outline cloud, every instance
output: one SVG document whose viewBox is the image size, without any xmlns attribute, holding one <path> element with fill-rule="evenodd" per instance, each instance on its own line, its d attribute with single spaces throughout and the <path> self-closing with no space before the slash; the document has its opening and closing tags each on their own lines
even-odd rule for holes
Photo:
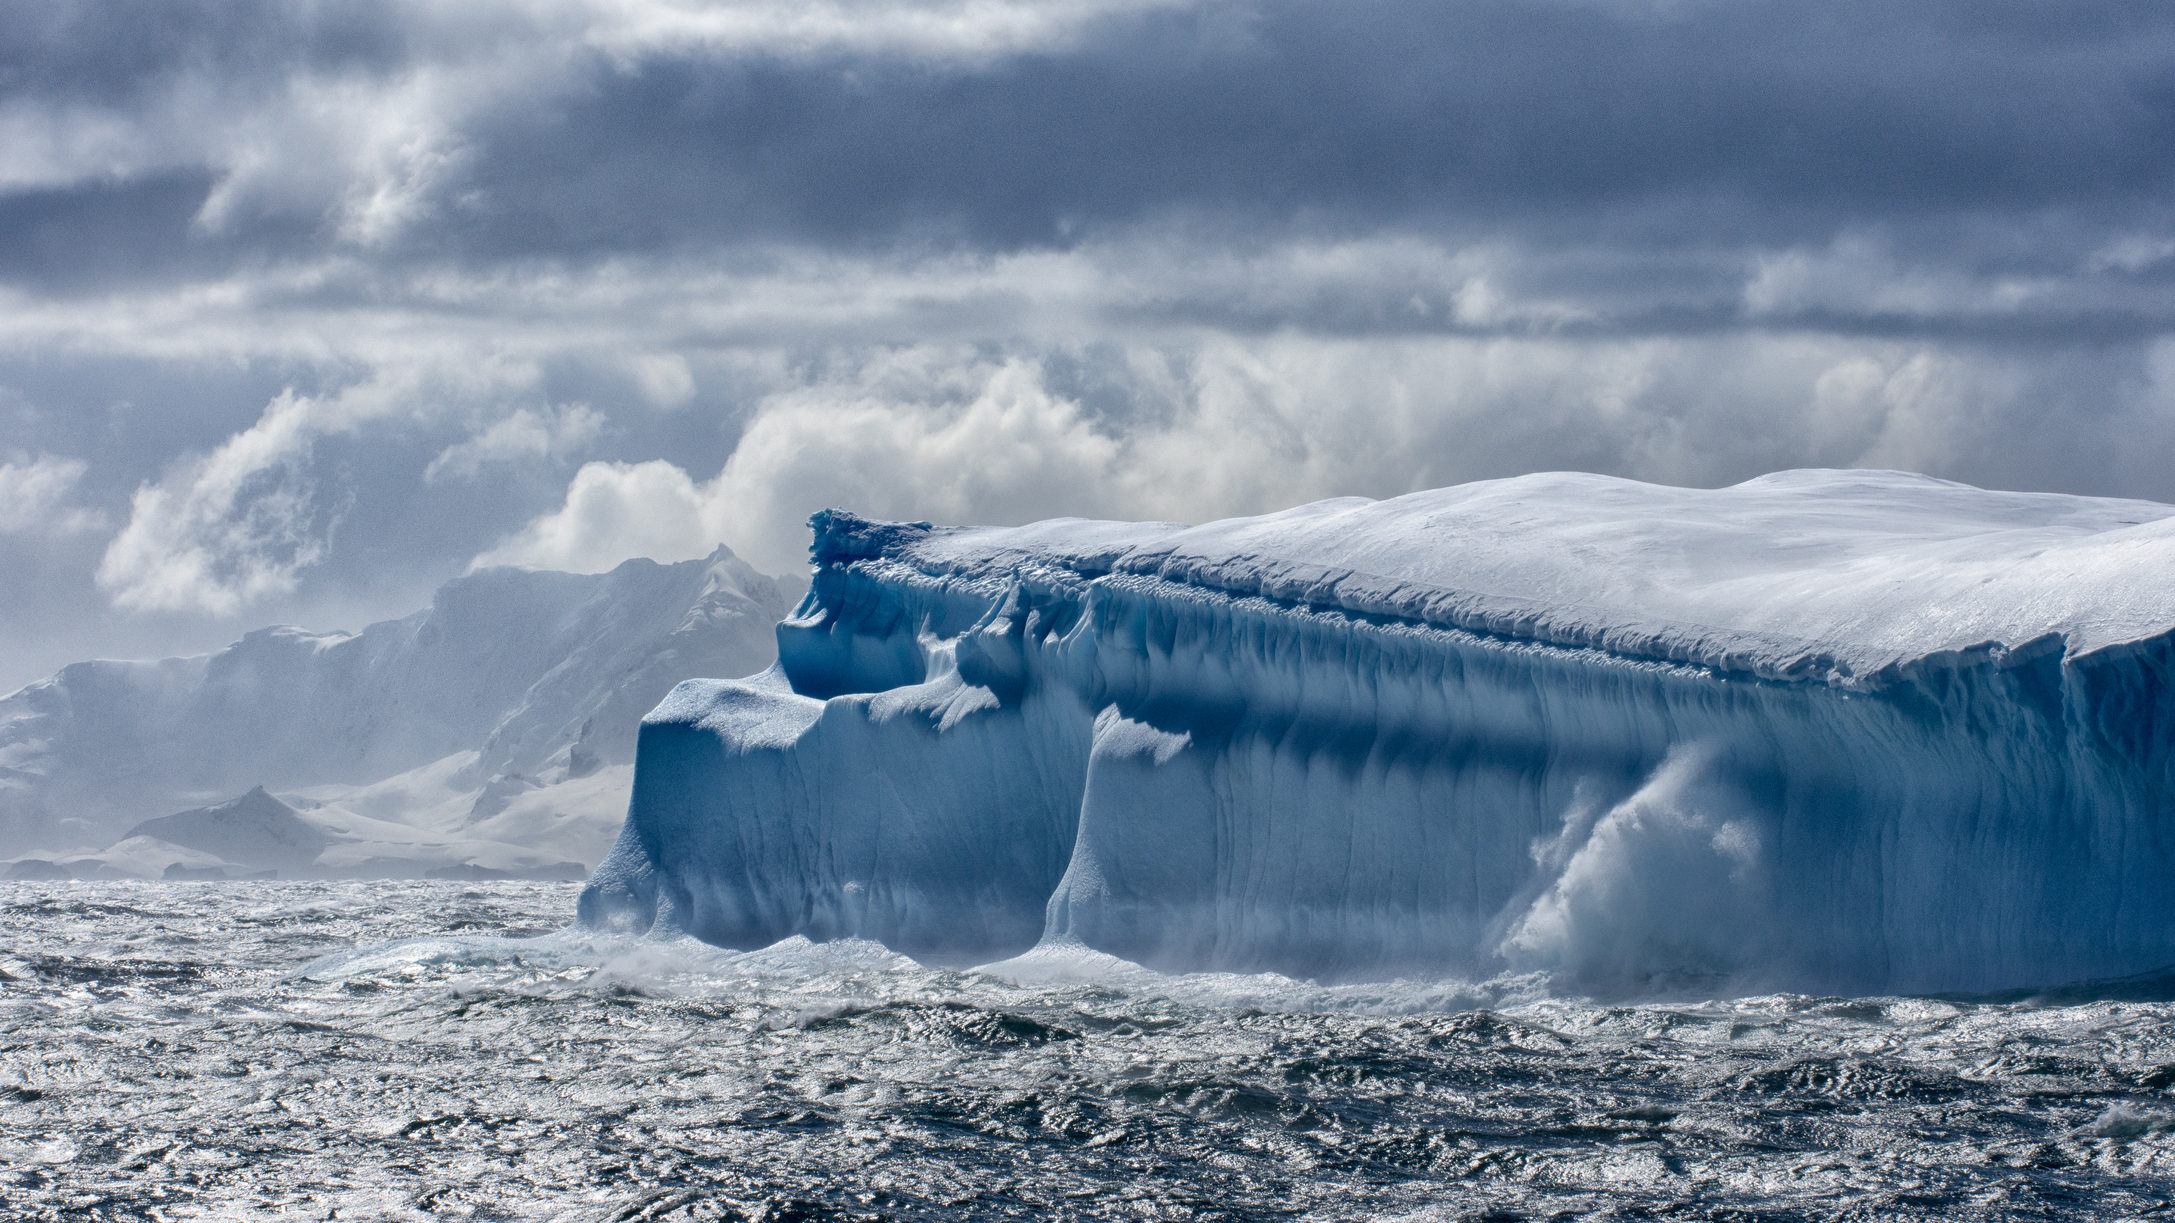
<svg viewBox="0 0 2175 1223">
<path fill-rule="evenodd" d="M 563 257 L 684 250 L 691 244 L 951 242 L 982 251 L 1061 245 L 1175 217 L 1262 231 L 1366 232 L 1384 227 L 1554 243 L 1592 238 L 1649 252 L 1817 246 L 1850 229 L 1889 225 L 1960 263 L 2083 262 L 2127 236 L 2166 237 L 2175 127 L 2162 85 L 2175 65 L 2175 16 L 2131 0 L 2068 5 L 2058 27 L 2027 7 L 1850 0 L 1814 12 L 1779 0 L 1651 5 L 1522 0 L 1386 0 L 1357 20 L 1337 6 L 1282 0 L 1231 6 L 1156 0 L 1083 0 L 688 4 L 670 0 L 466 4 L 168 5 L 155 21 L 127 11 L 18 3 L 7 6 L 12 48 L 0 51 L 0 162 L 14 187 L 77 191 L 187 172 L 205 179 L 193 241 L 234 241 L 234 251 L 343 245 L 389 257 Z"/>
<path fill-rule="evenodd" d="M 206 455 L 182 462 L 162 482 L 140 486 L 132 498 L 130 519 L 107 548 L 96 578 L 118 606 L 134 610 L 202 612 L 228 616 L 252 601 L 293 590 L 300 572 L 322 559 L 339 512 L 320 500 L 309 462 L 316 425 L 314 401 L 287 394 L 270 404 L 258 423 Z"/>
<path fill-rule="evenodd" d="M 965 520 L 1025 518 L 1064 509 L 1104 510 L 1133 493 L 1146 505 L 1156 473 L 1121 471 L 1129 446 L 1093 423 L 1076 403 L 1049 391 L 1038 363 L 1017 359 L 989 364 L 954 350 L 912 349 L 885 355 L 840 380 L 779 393 L 767 399 L 720 473 L 701 483 L 671 462 L 586 464 L 574 477 L 563 503 L 477 559 L 477 565 L 507 563 L 546 568 L 604 569 L 633 554 L 665 561 L 701 556 L 722 541 L 777 573 L 803 562 L 806 515 L 825 505 L 850 504 L 869 513 Z"/>
<path fill-rule="evenodd" d="M 471 560 L 603 569 L 630 553 L 691 557 L 724 540 L 773 570 L 800 563 L 806 512 L 829 503 L 897 516 L 1006 521 L 1062 513 L 1194 519 L 1555 467 L 1713 484 L 1792 464 L 1889 463 L 2002 486 L 2175 498 L 2163 456 L 2175 443 L 2175 9 L 2131 0 L 2087 0 L 2061 12 L 1947 0 L 1809 7 L 1772 0 L 1384 0 L 1363 10 L 1292 0 L 926 0 L 554 0 L 169 3 L 146 9 L 0 1 L 0 455 L 94 455 L 64 503 L 128 512 L 110 543 L 85 529 L 40 552 L 35 598 L 74 582 L 84 603 L 250 617 L 389 614 Z"/>
<path fill-rule="evenodd" d="M 914 345 L 828 366 L 820 377 L 763 398 L 723 467 L 704 479 L 670 462 L 585 465 L 560 506 L 540 516 L 476 562 L 602 568 L 628 554 L 681 560 L 725 541 L 759 566 L 781 573 L 804 562 L 807 514 L 833 504 L 881 517 L 1003 523 L 1059 515 L 1200 521 L 1338 495 L 1383 495 L 1552 467 L 1603 471 L 1674 483 L 1725 484 L 1783 466 L 1901 465 L 2000 483 L 2027 465 L 2048 472 L 2039 410 L 2050 385 L 2029 363 L 1972 362 L 1928 345 L 1826 337 L 1590 339 L 1549 337 L 1216 338 L 1173 347 L 1108 345 L 989 355 L 969 346 Z M 2069 444 L 2079 457 L 2065 478 L 2089 480 L 2116 452 Z M 2150 448 L 2175 444 L 2175 419 L 2133 416 Z"/>
<path fill-rule="evenodd" d="M 422 472 L 426 482 L 450 478 L 474 478 L 491 465 L 513 465 L 563 459 L 597 438 L 605 423 L 603 416 L 582 403 L 535 409 L 523 407 L 501 417 L 477 434 L 440 452 Z"/>
<path fill-rule="evenodd" d="M 313 459 L 324 439 L 352 435 L 431 412 L 431 405 L 490 395 L 522 383 L 524 370 L 485 362 L 462 368 L 413 365 L 318 396 L 284 390 L 267 405 L 256 422 L 205 453 L 187 456 L 133 492 L 128 521 L 106 548 L 95 577 L 117 607 L 136 611 L 193 612 L 226 617 L 263 600 L 295 591 L 304 573 L 325 559 L 354 495 L 345 487 L 326 488 Z M 583 427 L 583 417 L 556 416 L 561 429 Z M 503 446 L 520 444 L 518 424 L 500 439 Z"/>
<path fill-rule="evenodd" d="M 924 60 L 976 62 L 1002 56 L 1067 49 L 1097 24 L 1146 11 L 1183 6 L 1183 0 L 1031 0 L 1001 4 L 990 0 L 747 0 L 722 5 L 653 1 L 592 4 L 588 41 L 611 52 L 623 64 L 657 52 L 762 53 L 775 56 L 892 55 Z"/>
<path fill-rule="evenodd" d="M 521 532 L 475 559 L 472 567 L 507 565 L 575 572 L 603 572 L 630 557 L 645 556 L 665 563 L 708 555 L 722 539 L 710 524 L 717 507 L 713 498 L 678 467 L 661 459 L 638 463 L 592 462 L 576 471 L 562 507 L 533 521 Z"/>
<path fill-rule="evenodd" d="M 334 3 L 304 10 L 271 3 L 171 6 L 153 18 L 81 5 L 0 7 L 12 38 L 0 57 L 0 152 L 0 190 L 89 188 L 197 169 L 211 180 L 192 218 L 199 233 L 273 235 L 302 221 L 308 234 L 363 248 L 384 248 L 422 226 L 507 208 L 512 194 L 535 184 L 471 174 L 482 131 L 509 115 L 562 113 L 591 91 L 663 61 L 831 62 L 842 55 L 909 64 L 976 65 L 1007 57 L 1063 51 L 1100 25 L 1175 5 L 1174 0 L 947 1 L 687 4 L 672 0 L 594 0 L 572 3 L 484 0 L 455 9 L 420 3 Z"/>
<path fill-rule="evenodd" d="M 16 461 L 0 462 L 0 534 L 75 534 L 100 529 L 105 523 L 97 512 L 71 501 L 88 466 L 84 461 L 49 455 L 41 455 Z"/>
</svg>

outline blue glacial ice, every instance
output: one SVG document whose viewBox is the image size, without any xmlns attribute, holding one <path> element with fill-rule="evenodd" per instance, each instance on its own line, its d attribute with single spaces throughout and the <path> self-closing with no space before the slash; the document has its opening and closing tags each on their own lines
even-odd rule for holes
<svg viewBox="0 0 2175 1223">
<path fill-rule="evenodd" d="M 1861 993 L 1985 990 L 2133 974 L 2175 962 L 2175 505 L 1988 491 L 1900 472 L 1796 471 L 1706 491 L 1563 473 L 1480 483 L 1381 501 L 1348 498 L 1200 526 L 1059 520 L 1015 528 L 951 528 L 816 515 L 811 593 L 778 630 L 779 664 L 750 679 L 683 682 L 642 724 L 628 821 L 580 902 L 591 925 L 691 934 L 725 947 L 861 936 L 939 963 L 1079 948 L 1164 970 L 1269 971 L 1327 980 L 1545 972 L 1569 987 L 1607 994 L 1774 989 Z"/>
</svg>

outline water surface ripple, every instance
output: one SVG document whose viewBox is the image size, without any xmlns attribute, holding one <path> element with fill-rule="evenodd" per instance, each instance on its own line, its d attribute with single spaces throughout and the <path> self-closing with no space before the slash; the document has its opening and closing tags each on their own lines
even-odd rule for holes
<svg viewBox="0 0 2175 1223">
<path fill-rule="evenodd" d="M 2169 1217 L 2175 1177 L 2175 1005 L 2155 1001 L 1975 1002 L 1775 996 L 1685 1005 L 1610 1006 L 1521 994 L 1518 983 L 1321 988 L 1270 977 L 1167 977 L 1059 959 L 975 972 L 925 968 L 867 943 L 789 944 L 750 953 L 564 932 L 575 886 L 525 883 L 114 883 L 0 883 L 0 1215 L 10 1218 L 945 1219 L 1974 1219 Z"/>
</svg>

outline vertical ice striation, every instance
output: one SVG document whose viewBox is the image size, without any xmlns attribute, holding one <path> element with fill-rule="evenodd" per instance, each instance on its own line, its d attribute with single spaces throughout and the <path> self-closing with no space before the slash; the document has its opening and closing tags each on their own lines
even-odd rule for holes
<svg viewBox="0 0 2175 1223">
<path fill-rule="evenodd" d="M 997 530 L 817 517 L 812 592 L 779 630 L 780 664 L 752 680 L 683 683 L 643 724 L 627 827 L 581 902 L 588 922 L 679 929 L 728 946 L 858 934 L 934 959 L 985 959 L 1068 941 L 1160 968 L 1265 969 L 1326 978 L 1543 969 L 1580 988 L 1622 993 L 1724 987 L 1886 992 L 1995 988 L 2134 973 L 2175 963 L 2175 506 L 1986 491 L 1895 472 L 1789 472 L 1721 490 L 1683 490 L 1593 476 L 1525 476 L 1377 502 L 1349 499 L 1198 527 L 1066 520 Z"/>
</svg>

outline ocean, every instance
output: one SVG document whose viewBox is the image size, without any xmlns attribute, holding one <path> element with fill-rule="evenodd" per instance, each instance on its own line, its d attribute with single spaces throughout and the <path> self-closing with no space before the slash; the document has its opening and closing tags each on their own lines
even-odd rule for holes
<svg viewBox="0 0 2175 1223">
<path fill-rule="evenodd" d="M 1540 979 L 1325 986 L 1270 976 L 1159 975 L 1084 953 L 1051 952 L 987 969 L 923 966 L 869 942 L 788 943 L 750 952 L 569 930 L 576 884 L 430 882 L 0 883 L 0 1214 L 10 1219 L 980 1220 L 2043 1219 L 2175 1218 L 2175 995 L 2159 978 L 2028 998 L 1840 998 L 1787 995 L 1620 1005 L 1554 996 Z"/>
</svg>

